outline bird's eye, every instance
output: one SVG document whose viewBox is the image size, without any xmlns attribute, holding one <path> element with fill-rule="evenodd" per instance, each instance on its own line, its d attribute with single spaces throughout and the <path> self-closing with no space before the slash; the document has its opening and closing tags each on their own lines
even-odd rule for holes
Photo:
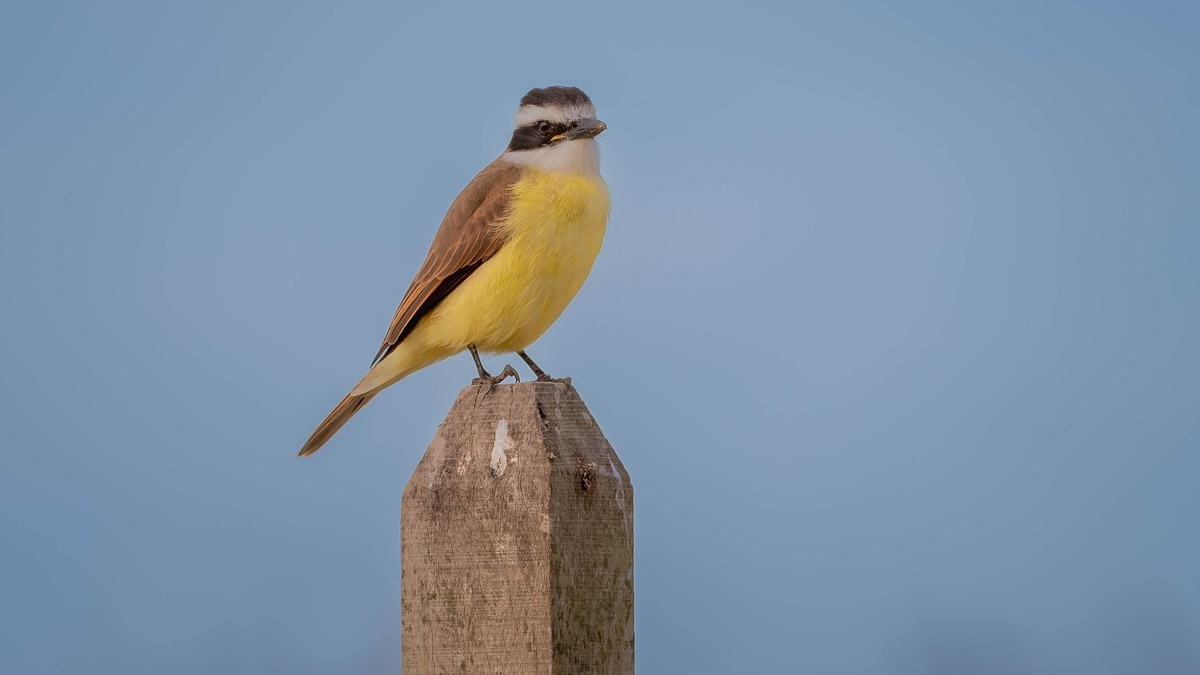
<svg viewBox="0 0 1200 675">
<path fill-rule="evenodd" d="M 538 129 L 542 134 L 547 135 L 552 131 L 552 126 L 549 122 L 545 121 L 538 122 Z"/>
</svg>

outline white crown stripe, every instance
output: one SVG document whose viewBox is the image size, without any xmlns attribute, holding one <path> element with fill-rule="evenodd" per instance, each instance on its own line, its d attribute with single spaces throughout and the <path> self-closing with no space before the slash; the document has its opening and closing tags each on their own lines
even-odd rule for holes
<svg viewBox="0 0 1200 675">
<path fill-rule="evenodd" d="M 575 119 L 595 117 L 596 113 L 594 106 L 583 104 L 585 105 L 557 106 L 523 106 L 517 112 L 514 122 L 514 128 L 520 128 L 543 120 L 551 122 L 568 122 Z"/>
</svg>

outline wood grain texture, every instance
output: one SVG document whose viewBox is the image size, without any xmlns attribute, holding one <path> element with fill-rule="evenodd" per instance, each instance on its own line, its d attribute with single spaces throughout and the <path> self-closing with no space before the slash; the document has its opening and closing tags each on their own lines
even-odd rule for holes
<svg viewBox="0 0 1200 675">
<path fill-rule="evenodd" d="M 633 492 L 629 476 L 574 388 L 564 383 L 536 382 L 513 385 L 473 385 L 463 389 L 408 483 L 402 501 L 401 530 L 402 604 L 402 666 L 407 675 L 452 673 L 522 675 L 632 674 L 634 670 L 633 593 Z"/>
</svg>

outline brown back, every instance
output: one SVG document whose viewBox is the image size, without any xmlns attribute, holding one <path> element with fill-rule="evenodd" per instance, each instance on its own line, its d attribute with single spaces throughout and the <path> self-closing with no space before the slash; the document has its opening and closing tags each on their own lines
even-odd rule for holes
<svg viewBox="0 0 1200 675">
<path fill-rule="evenodd" d="M 520 176 L 520 166 L 498 159 L 479 172 L 457 196 L 443 219 L 424 261 L 399 306 L 373 363 L 378 363 L 415 328 L 419 320 L 438 305 L 445 297 L 499 250 L 503 240 L 495 225 L 507 215 L 510 196 L 510 187 Z"/>
</svg>

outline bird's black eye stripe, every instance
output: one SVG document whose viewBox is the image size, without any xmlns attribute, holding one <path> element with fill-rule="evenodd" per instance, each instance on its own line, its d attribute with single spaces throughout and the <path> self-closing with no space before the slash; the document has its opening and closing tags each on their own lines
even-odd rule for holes
<svg viewBox="0 0 1200 675">
<path fill-rule="evenodd" d="M 548 137 L 552 137 L 560 133 L 566 132 L 575 125 L 567 123 L 551 122 L 543 120 L 536 123 L 537 130 L 543 135 Z"/>
<path fill-rule="evenodd" d="M 541 120 L 515 129 L 508 150 L 528 150 L 550 144 L 552 138 L 573 128 L 571 123 Z"/>
</svg>

